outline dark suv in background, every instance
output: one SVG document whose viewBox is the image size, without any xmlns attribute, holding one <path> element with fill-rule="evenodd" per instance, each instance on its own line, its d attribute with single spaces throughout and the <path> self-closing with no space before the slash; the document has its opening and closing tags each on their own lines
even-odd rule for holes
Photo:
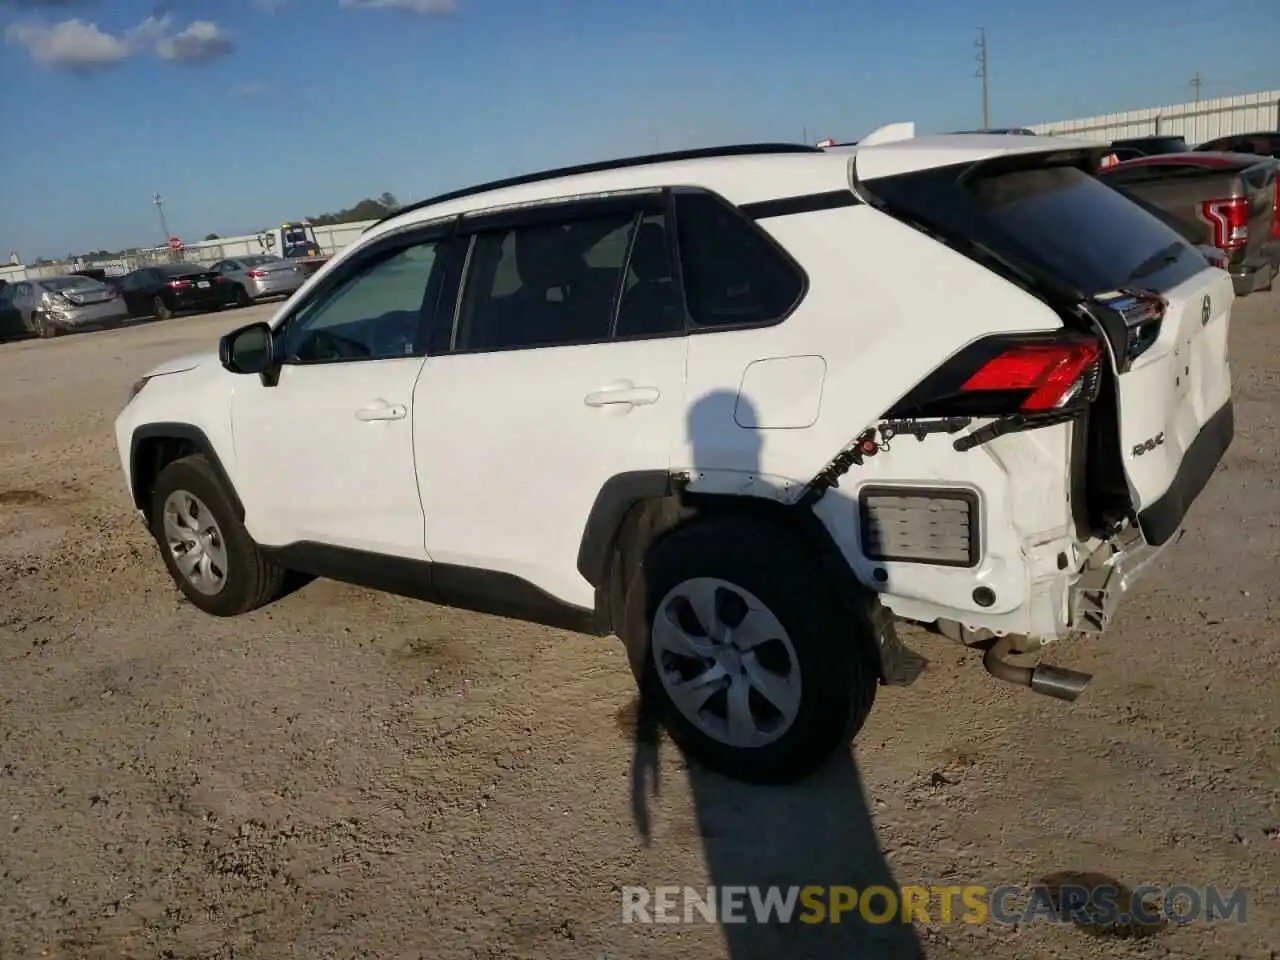
<svg viewBox="0 0 1280 960">
<path fill-rule="evenodd" d="M 1280 131 L 1264 132 L 1227 136 L 1208 141 L 1196 147 L 1195 151 L 1241 153 L 1257 155 L 1280 159 Z"/>
</svg>

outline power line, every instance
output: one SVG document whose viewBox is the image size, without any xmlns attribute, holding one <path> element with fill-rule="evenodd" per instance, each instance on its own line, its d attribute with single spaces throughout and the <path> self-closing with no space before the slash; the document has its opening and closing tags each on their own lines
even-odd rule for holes
<svg viewBox="0 0 1280 960">
<path fill-rule="evenodd" d="M 976 77 L 980 79 L 981 87 L 982 129 L 990 128 L 988 97 L 988 49 L 985 28 L 978 28 L 978 39 L 974 42 L 978 49 L 977 59 L 978 65 Z"/>
</svg>

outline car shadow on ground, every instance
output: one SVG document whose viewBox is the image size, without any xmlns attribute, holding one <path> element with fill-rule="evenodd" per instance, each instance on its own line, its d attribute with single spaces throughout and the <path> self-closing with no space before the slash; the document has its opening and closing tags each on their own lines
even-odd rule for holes
<svg viewBox="0 0 1280 960">
<path fill-rule="evenodd" d="M 779 922 L 776 915 L 758 922 L 749 893 L 742 897 L 744 922 L 721 922 L 729 960 L 775 960 L 782 957 L 875 960 L 922 960 L 926 955 L 911 923 L 900 923 L 900 912 L 885 923 L 886 909 L 901 903 L 901 892 L 880 847 L 851 745 L 845 744 L 812 776 L 791 786 L 753 786 L 721 776 L 690 759 L 686 768 L 710 883 L 723 895 L 727 887 L 746 887 L 764 898 L 771 887 L 784 897 L 790 890 L 816 886 L 827 888 L 817 900 L 829 908 L 823 917 L 800 900 L 789 922 Z M 649 802 L 662 788 L 660 710 L 651 696 L 640 694 L 635 704 L 631 803 L 636 828 L 646 846 L 653 841 Z M 687 417 L 695 470 L 714 468 L 724 462 L 724 439 L 749 403 L 735 392 L 715 391 L 692 403 Z M 833 921 L 829 911 L 831 886 L 864 891 L 878 887 L 888 895 L 874 894 L 868 920 L 857 906 Z M 700 885 L 675 877 L 652 878 L 653 885 Z M 759 433 L 754 434 L 756 467 L 759 463 Z M 732 439 L 734 445 L 744 439 L 745 431 Z M 684 915 L 683 901 L 675 907 Z"/>
</svg>

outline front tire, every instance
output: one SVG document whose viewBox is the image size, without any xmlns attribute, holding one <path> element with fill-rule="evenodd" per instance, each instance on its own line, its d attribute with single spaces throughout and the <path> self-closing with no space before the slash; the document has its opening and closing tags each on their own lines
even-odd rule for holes
<svg viewBox="0 0 1280 960">
<path fill-rule="evenodd" d="M 642 696 L 658 707 L 671 738 L 692 758 L 735 779 L 758 783 L 790 783 L 811 774 L 860 729 L 872 707 L 879 679 L 873 664 L 874 636 L 868 617 L 851 620 L 815 553 L 780 523 L 723 516 L 697 521 L 660 539 L 641 563 L 627 592 L 623 629 Z"/>
<path fill-rule="evenodd" d="M 187 600 L 207 614 L 226 617 L 242 614 L 273 601 L 284 593 L 285 570 L 263 557 L 242 523 L 238 520 L 228 498 L 205 456 L 197 454 L 169 463 L 158 476 L 151 502 L 151 528 L 170 574 Z"/>
<path fill-rule="evenodd" d="M 57 336 L 59 331 L 46 314 L 42 312 L 35 312 L 32 317 L 33 332 L 41 339 L 49 339 Z"/>
<path fill-rule="evenodd" d="M 156 296 L 153 301 L 153 313 L 157 320 L 164 321 L 171 319 L 174 312 L 170 309 L 161 296 Z"/>
</svg>

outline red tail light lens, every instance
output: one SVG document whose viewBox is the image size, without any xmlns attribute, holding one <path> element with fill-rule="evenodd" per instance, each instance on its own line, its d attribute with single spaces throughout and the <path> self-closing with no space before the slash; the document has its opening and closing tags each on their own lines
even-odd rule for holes
<svg viewBox="0 0 1280 960">
<path fill-rule="evenodd" d="M 252 279 L 263 279 L 267 276 L 263 271 L 255 270 L 250 270 L 246 272 L 246 276 Z"/>
<path fill-rule="evenodd" d="M 168 286 L 172 289 L 177 290 L 187 289 L 191 287 L 191 282 L 188 280 L 176 279 L 178 280 L 172 280 L 168 282 Z"/>
<path fill-rule="evenodd" d="M 1075 343 L 1015 346 L 987 362 L 960 387 L 963 392 L 999 392 L 1018 391 L 1027 394 L 1018 407 L 1020 412 L 1043 412 L 1059 409 L 1067 405 L 1082 390 L 1084 374 L 1096 364 L 1101 354 L 1101 344 L 1095 340 L 1086 340 Z"/>
<path fill-rule="evenodd" d="M 940 417 L 988 417 L 1056 415 L 1094 401 L 1099 386 L 1103 344 L 1097 337 L 1065 333 L 1058 335 L 1000 336 L 980 340 L 946 362 L 890 409 L 884 417 L 895 419 L 920 419 Z"/>
<path fill-rule="evenodd" d="M 1280 239 L 1280 176 L 1278 176 L 1276 181 L 1273 185 L 1273 221 L 1271 231 L 1271 237 L 1275 239 Z"/>
<path fill-rule="evenodd" d="M 1213 225 L 1215 234 L 1214 245 L 1224 250 L 1237 249 L 1246 245 L 1249 237 L 1249 211 L 1247 201 L 1238 197 L 1234 198 L 1205 201 L 1202 205 L 1202 211 L 1205 218 Z"/>
</svg>

